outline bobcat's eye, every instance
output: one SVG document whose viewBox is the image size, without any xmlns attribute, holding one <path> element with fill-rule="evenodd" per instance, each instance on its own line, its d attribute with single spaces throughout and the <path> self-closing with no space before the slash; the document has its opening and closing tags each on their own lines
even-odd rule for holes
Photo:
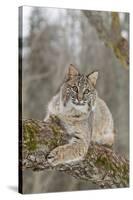
<svg viewBox="0 0 133 200">
<path fill-rule="evenodd" d="M 77 93 L 78 92 L 78 88 L 75 86 L 72 87 L 73 91 L 75 91 Z"/>
<path fill-rule="evenodd" d="M 84 94 L 88 94 L 90 91 L 91 90 L 87 89 L 84 91 Z"/>
</svg>

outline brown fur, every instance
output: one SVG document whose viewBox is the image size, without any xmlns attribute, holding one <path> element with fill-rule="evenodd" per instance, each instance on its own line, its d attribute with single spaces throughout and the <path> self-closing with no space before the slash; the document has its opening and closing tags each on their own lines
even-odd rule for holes
<svg viewBox="0 0 133 200">
<path fill-rule="evenodd" d="M 81 75 L 77 69 L 72 65 L 70 65 L 67 71 L 66 76 L 66 80 L 61 87 L 60 92 L 55 96 L 53 98 L 49 104 L 48 108 L 48 112 L 45 120 L 48 120 L 51 115 L 56 115 L 61 120 L 62 124 L 66 129 L 68 133 L 72 136 L 68 144 L 58 147 L 51 151 L 48 157 L 48 162 L 54 166 L 59 164 L 68 163 L 81 160 L 85 156 L 91 141 L 96 142 L 100 144 L 112 145 L 114 142 L 114 130 L 113 119 L 111 114 L 107 106 L 103 100 L 99 98 L 97 93 L 96 86 L 96 81 L 98 76 L 98 72 L 93 72 L 87 75 Z"/>
</svg>

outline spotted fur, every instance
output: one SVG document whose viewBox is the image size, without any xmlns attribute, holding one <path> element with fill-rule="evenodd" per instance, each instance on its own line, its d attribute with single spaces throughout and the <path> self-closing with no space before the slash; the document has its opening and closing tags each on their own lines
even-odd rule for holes
<svg viewBox="0 0 133 200">
<path fill-rule="evenodd" d="M 60 92 L 55 96 L 51 100 L 48 107 L 48 112 L 45 121 L 47 121 L 51 115 L 56 115 L 61 120 L 62 124 L 67 131 L 70 135 L 71 139 L 68 144 L 61 146 L 56 148 L 51 151 L 48 157 L 48 162 L 54 166 L 60 164 L 68 163 L 78 161 L 84 158 L 88 149 L 89 145 L 91 141 L 96 142 L 100 144 L 112 145 L 114 142 L 114 130 L 113 119 L 111 114 L 107 106 L 103 100 L 99 98 L 97 92 L 96 87 L 96 83 L 98 76 L 98 72 L 93 72 L 87 75 L 80 74 L 78 70 L 74 65 L 70 65 L 67 71 L 64 83 L 63 84 L 60 89 Z"/>
</svg>

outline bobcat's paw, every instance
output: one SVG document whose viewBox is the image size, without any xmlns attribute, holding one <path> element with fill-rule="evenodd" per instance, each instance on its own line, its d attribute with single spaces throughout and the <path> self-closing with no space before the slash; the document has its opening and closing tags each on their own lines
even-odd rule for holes
<svg viewBox="0 0 133 200">
<path fill-rule="evenodd" d="M 63 158 L 62 160 L 63 154 L 63 152 L 61 152 L 61 148 L 59 147 L 57 148 L 56 148 L 52 151 L 50 152 L 47 158 L 48 163 L 53 166 L 55 166 L 59 164 L 63 164 Z"/>
</svg>

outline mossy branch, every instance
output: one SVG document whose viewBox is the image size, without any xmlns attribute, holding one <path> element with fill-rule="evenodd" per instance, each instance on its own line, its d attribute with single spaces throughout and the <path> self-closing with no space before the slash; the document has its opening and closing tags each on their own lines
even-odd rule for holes
<svg viewBox="0 0 133 200">
<path fill-rule="evenodd" d="M 33 170 L 43 170 L 48 169 L 61 171 L 71 175 L 75 177 L 86 181 L 90 181 L 96 184 L 101 188 L 109 188 L 124 187 L 128 187 L 129 183 L 129 164 L 128 160 L 124 157 L 117 154 L 111 149 L 102 145 L 95 144 L 91 144 L 89 148 L 86 156 L 83 161 L 71 164 L 60 165 L 55 167 L 51 167 L 47 161 L 47 156 L 51 150 L 60 145 L 62 145 L 68 142 L 68 135 L 62 126 L 59 119 L 53 116 L 50 121 L 46 122 L 35 120 L 24 120 L 22 123 L 22 140 L 20 140 L 20 147 L 22 147 L 22 156 L 20 155 L 19 165 L 20 163 L 20 169 L 25 170 L 23 169 L 29 168 Z"/>
<path fill-rule="evenodd" d="M 107 28 L 104 23 L 102 16 L 98 12 L 83 10 L 84 15 L 85 15 L 89 22 L 95 29 L 100 39 L 104 41 L 105 45 L 112 49 L 114 53 L 114 54 L 119 60 L 123 66 L 127 69 L 129 65 L 129 45 L 128 40 L 121 35 L 121 28 L 119 16 L 118 12 L 111 12 L 111 22 L 110 27 Z"/>
</svg>

